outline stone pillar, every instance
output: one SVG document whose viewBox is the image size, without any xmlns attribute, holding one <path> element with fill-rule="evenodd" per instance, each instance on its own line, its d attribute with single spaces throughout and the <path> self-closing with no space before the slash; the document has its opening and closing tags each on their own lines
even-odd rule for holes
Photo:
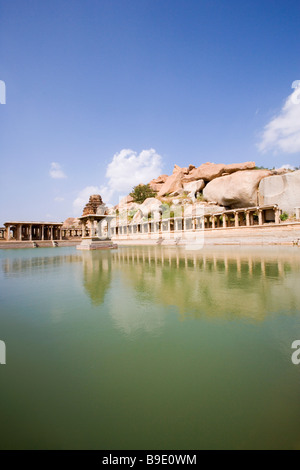
<svg viewBox="0 0 300 470">
<path fill-rule="evenodd" d="M 263 225 L 263 211 L 261 210 L 258 211 L 259 225 Z"/>
<path fill-rule="evenodd" d="M 10 234 L 10 227 L 12 226 L 8 225 L 7 224 L 6 240 L 9 241 L 11 237 Z"/>
<path fill-rule="evenodd" d="M 107 236 L 110 240 L 111 236 L 111 219 L 107 219 Z"/>
<path fill-rule="evenodd" d="M 10 225 L 7 225 L 6 232 L 6 240 L 9 241 L 11 237 L 10 236 Z"/>
<path fill-rule="evenodd" d="M 97 226 L 97 235 L 100 239 L 102 236 L 102 221 L 100 221 L 102 220 L 98 221 Z"/>
<path fill-rule="evenodd" d="M 226 216 L 224 213 L 222 217 L 223 217 L 223 228 L 226 228 L 227 227 L 227 223 Z"/>
<path fill-rule="evenodd" d="M 41 234 L 41 239 L 43 242 L 44 238 L 44 225 L 42 225 L 41 228 L 42 233 Z"/>
<path fill-rule="evenodd" d="M 212 224 L 212 229 L 215 229 L 215 216 L 213 215 L 211 216 Z"/>
<path fill-rule="evenodd" d="M 276 224 L 280 224 L 280 210 L 277 208 L 273 209 L 275 210 L 275 222 Z M 299 220 L 300 218 L 300 208 L 295 208 L 297 209 L 296 210 L 298 209 L 299 213 L 297 218 L 297 211 L 296 214 L 296 219 Z"/>
<path fill-rule="evenodd" d="M 85 227 L 85 222 L 82 221 L 81 223 L 82 225 L 82 237 L 85 237 L 85 232 L 86 234 Z"/>
<path fill-rule="evenodd" d="M 53 226 L 51 226 L 50 229 L 50 239 L 52 242 L 53 238 Z"/>
<path fill-rule="evenodd" d="M 246 226 L 250 226 L 250 212 L 248 211 L 246 211 Z"/>
<path fill-rule="evenodd" d="M 234 213 L 235 217 L 235 227 L 239 227 L 239 213 L 237 212 Z"/>
<path fill-rule="evenodd" d="M 95 223 L 94 219 L 91 219 L 90 222 L 90 237 L 95 237 L 96 235 Z"/>
<path fill-rule="evenodd" d="M 22 241 L 22 226 L 21 224 L 17 226 L 17 239 L 20 241 Z"/>
</svg>

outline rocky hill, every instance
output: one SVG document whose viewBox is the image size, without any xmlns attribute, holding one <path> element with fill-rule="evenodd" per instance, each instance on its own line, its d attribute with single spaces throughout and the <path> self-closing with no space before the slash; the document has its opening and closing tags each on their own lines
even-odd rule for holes
<svg viewBox="0 0 300 470">
<path fill-rule="evenodd" d="M 186 215 L 196 206 L 201 208 L 204 213 L 216 213 L 228 209 L 252 207 L 259 205 L 269 205 L 277 204 L 282 210 L 292 217 L 295 213 L 295 208 L 300 206 L 300 171 L 294 171 L 282 169 L 277 170 L 261 169 L 256 168 L 255 162 L 246 162 L 234 164 L 216 164 L 207 162 L 197 167 L 193 165 L 182 168 L 175 164 L 172 175 L 163 174 L 150 181 L 149 185 L 156 197 L 147 198 L 142 204 L 137 204 L 130 195 L 122 199 L 109 213 L 118 215 L 120 219 L 129 222 L 138 222 L 151 216 L 167 213 L 177 215 L 181 215 L 183 208 Z M 92 195 L 83 210 L 83 214 L 96 214 L 103 205 L 101 195 Z M 77 221 L 73 222 L 68 218 L 64 225 L 75 225 Z"/>
<path fill-rule="evenodd" d="M 189 206 L 201 206 L 205 213 L 219 212 L 228 209 L 252 207 L 257 205 L 276 204 L 290 215 L 295 214 L 295 207 L 300 206 L 300 171 L 293 172 L 284 169 L 274 170 L 256 168 L 255 162 L 246 162 L 234 164 L 216 164 L 207 162 L 197 167 L 193 165 L 182 168 L 175 164 L 172 175 L 163 174 L 148 182 L 156 197 L 146 199 L 143 204 L 136 204 L 131 196 L 124 197 L 114 209 L 121 219 L 125 218 L 129 221 L 137 222 L 148 217 L 150 213 L 162 213 L 168 204 L 172 212 L 179 211 L 180 207 L 185 206 L 185 212 L 189 210 Z"/>
</svg>

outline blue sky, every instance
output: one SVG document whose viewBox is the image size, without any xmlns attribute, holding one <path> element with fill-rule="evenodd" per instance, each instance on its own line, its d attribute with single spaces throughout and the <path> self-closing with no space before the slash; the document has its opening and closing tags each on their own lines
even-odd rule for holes
<svg viewBox="0 0 300 470">
<path fill-rule="evenodd" d="M 300 165 L 300 107 L 292 85 L 300 76 L 300 1 L 278 0 L 243 1 L 237 0 L 54 0 L 0 0 L 0 79 L 6 84 L 6 104 L 0 106 L 1 201 L 0 206 L 0 224 L 8 220 L 63 220 L 69 216 L 80 215 L 81 206 L 90 192 L 101 192 L 106 200 L 114 203 L 135 184 L 148 181 L 162 172 L 170 174 L 175 163 L 183 167 L 191 163 L 197 166 L 208 161 L 229 163 L 253 160 L 260 166 Z"/>
</svg>

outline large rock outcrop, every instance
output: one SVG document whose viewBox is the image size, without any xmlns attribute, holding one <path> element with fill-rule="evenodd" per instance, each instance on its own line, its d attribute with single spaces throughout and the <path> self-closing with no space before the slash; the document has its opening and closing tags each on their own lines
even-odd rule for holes
<svg viewBox="0 0 300 470">
<path fill-rule="evenodd" d="M 273 173 L 268 170 L 254 170 L 250 171 L 239 171 L 232 174 L 215 179 L 207 184 L 203 191 L 204 199 L 210 202 L 214 202 L 222 206 L 233 208 L 252 207 L 258 205 L 258 187 L 261 180 L 271 175 Z"/>
<path fill-rule="evenodd" d="M 118 205 L 117 204 L 116 209 L 121 209 L 119 208 L 125 207 L 129 204 L 130 204 L 135 201 L 134 200 L 132 196 L 128 195 L 124 197 L 120 200 L 120 201 Z"/>
<path fill-rule="evenodd" d="M 161 208 L 162 204 L 158 199 L 154 198 L 147 198 L 139 207 L 139 209 L 145 217 L 152 213 L 159 212 L 161 211 Z"/>
<path fill-rule="evenodd" d="M 168 177 L 165 182 L 162 186 L 158 193 L 158 197 L 164 196 L 168 194 L 174 193 L 183 189 L 183 185 L 182 180 L 185 174 L 186 169 L 181 168 L 175 171 L 175 168 L 173 174 L 169 176 Z"/>
<path fill-rule="evenodd" d="M 155 180 L 150 181 L 150 185 L 154 190 L 158 190 L 158 197 L 164 196 L 167 194 L 179 194 L 183 189 L 184 184 L 185 184 L 201 180 L 208 182 L 223 175 L 228 175 L 240 171 L 247 171 L 255 169 L 255 162 L 247 162 L 227 165 L 225 164 L 216 164 L 207 162 L 201 165 L 197 168 L 193 165 L 182 168 L 177 165 L 174 166 L 173 174 L 167 177 L 162 185 Z"/>
<path fill-rule="evenodd" d="M 146 218 L 151 214 L 154 219 L 158 218 L 159 215 L 162 211 L 162 202 L 155 198 L 147 198 L 142 204 L 138 206 L 138 209 L 132 220 L 133 222 L 137 222 L 141 221 L 144 217 Z"/>
<path fill-rule="evenodd" d="M 156 192 L 159 192 L 162 186 L 166 181 L 168 177 L 168 175 L 164 175 L 166 174 L 162 175 L 161 175 L 157 178 L 150 181 L 149 185 L 152 190 Z"/>
<path fill-rule="evenodd" d="M 68 229 L 75 228 L 79 228 L 81 225 L 81 223 L 79 219 L 77 218 L 69 217 L 63 222 L 63 226 L 61 227 Z"/>
<path fill-rule="evenodd" d="M 197 193 L 198 193 L 205 187 L 205 183 L 204 180 L 200 179 L 202 180 L 193 181 L 188 183 L 184 183 L 183 186 L 184 191 L 188 193 L 188 195 L 192 200 L 194 202 L 196 198 Z"/>
<path fill-rule="evenodd" d="M 183 182 L 186 183 L 197 180 L 202 179 L 205 181 L 211 181 L 216 178 L 220 177 L 224 174 L 231 174 L 235 172 L 240 171 L 251 170 L 255 168 L 255 162 L 248 162 L 233 164 L 216 164 L 207 162 L 198 167 L 191 170 L 188 175 L 183 178 Z"/>
<path fill-rule="evenodd" d="M 291 173 L 287 173 L 283 175 L 271 176 L 263 179 L 259 185 L 259 205 L 268 205 L 277 204 L 279 208 L 291 215 L 295 213 L 295 208 L 300 206 L 300 171 L 296 171 Z"/>
</svg>

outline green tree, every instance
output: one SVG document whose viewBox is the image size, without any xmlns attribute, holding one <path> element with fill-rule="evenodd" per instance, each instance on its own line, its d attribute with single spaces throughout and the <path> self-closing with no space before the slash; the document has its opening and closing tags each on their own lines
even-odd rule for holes
<svg viewBox="0 0 300 470">
<path fill-rule="evenodd" d="M 156 193 L 152 190 L 149 184 L 145 185 L 141 184 L 139 185 L 134 187 L 132 193 L 131 191 L 130 196 L 133 198 L 134 202 L 141 204 L 148 198 L 155 197 Z"/>
</svg>

